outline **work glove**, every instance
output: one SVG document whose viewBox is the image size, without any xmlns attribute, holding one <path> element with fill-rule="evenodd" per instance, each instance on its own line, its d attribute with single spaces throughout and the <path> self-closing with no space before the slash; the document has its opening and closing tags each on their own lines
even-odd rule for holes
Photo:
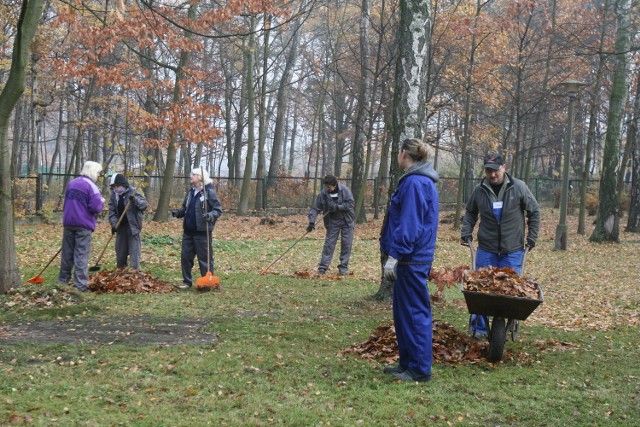
<svg viewBox="0 0 640 427">
<path fill-rule="evenodd" d="M 116 233 L 117 229 L 115 225 L 112 225 L 111 228 L 112 235 Z"/>
<path fill-rule="evenodd" d="M 466 246 L 471 246 L 472 240 L 473 240 L 472 236 L 468 235 L 470 236 L 465 236 L 461 237 L 461 245 Z"/>
<path fill-rule="evenodd" d="M 129 196 L 129 200 L 133 202 L 135 200 L 135 196 L 136 195 L 132 194 Z"/>
<path fill-rule="evenodd" d="M 527 242 L 526 246 L 531 250 L 535 247 L 536 243 L 533 239 L 529 238 L 527 238 Z"/>
<path fill-rule="evenodd" d="M 306 229 L 307 233 L 309 233 L 313 231 L 315 227 L 315 224 L 310 222 L 307 227 Z"/>
<path fill-rule="evenodd" d="M 391 281 L 395 281 L 397 276 L 396 275 L 396 271 L 397 261 L 394 257 L 389 256 L 384 266 L 383 276 L 386 280 Z"/>
<path fill-rule="evenodd" d="M 178 215 L 178 210 L 172 210 L 171 213 L 172 217 L 176 217 L 177 219 Z"/>
<path fill-rule="evenodd" d="M 338 210 L 338 207 L 336 203 L 331 202 L 329 205 L 329 212 L 334 212 Z"/>
<path fill-rule="evenodd" d="M 214 223 L 215 219 L 212 213 L 210 212 L 208 213 L 203 213 L 202 215 L 202 219 L 207 222 L 212 223 Z"/>
</svg>

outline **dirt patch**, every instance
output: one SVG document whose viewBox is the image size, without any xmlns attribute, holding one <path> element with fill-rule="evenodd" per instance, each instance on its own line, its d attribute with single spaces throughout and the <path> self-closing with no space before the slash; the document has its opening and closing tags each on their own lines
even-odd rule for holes
<svg viewBox="0 0 640 427">
<path fill-rule="evenodd" d="M 218 335 L 207 330 L 210 323 L 202 319 L 176 318 L 153 318 L 149 316 L 132 316 L 127 318 L 117 317 L 105 317 L 67 320 L 51 320 L 5 325 L 0 328 L 0 345 L 14 343 L 58 343 L 88 345 L 103 345 L 122 344 L 132 346 L 159 345 L 163 346 L 180 345 L 199 345 L 216 344 Z"/>
</svg>

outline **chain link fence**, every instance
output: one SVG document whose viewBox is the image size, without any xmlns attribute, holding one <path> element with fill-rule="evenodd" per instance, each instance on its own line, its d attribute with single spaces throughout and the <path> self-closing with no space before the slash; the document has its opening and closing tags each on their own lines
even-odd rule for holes
<svg viewBox="0 0 640 427">
<path fill-rule="evenodd" d="M 322 187 L 322 178 L 296 177 L 282 177 L 255 179 L 251 179 L 248 201 L 248 211 L 261 214 L 307 212 Z M 19 217 L 41 214 L 53 214 L 62 210 L 64 199 L 64 188 L 66 183 L 76 177 L 71 175 L 42 173 L 37 175 L 15 178 L 14 185 L 15 215 Z M 561 179 L 535 178 L 528 182 L 529 187 L 540 204 L 545 207 L 559 207 L 562 185 Z M 225 212 L 236 212 L 239 204 L 242 180 L 225 177 L 212 177 L 214 186 L 220 199 Z M 162 187 L 163 176 L 141 176 L 134 175 L 126 177 L 130 183 L 148 199 L 150 213 L 156 210 Z M 385 181 L 381 182 L 377 179 L 367 179 L 363 204 L 367 212 L 382 212 L 387 205 L 388 192 Z M 458 192 L 459 179 L 442 177 L 437 184 L 442 211 L 455 209 Z M 189 176 L 176 176 L 172 181 L 170 209 L 180 207 L 189 185 Z M 581 180 L 570 180 L 569 214 L 575 211 L 579 205 Z M 599 181 L 591 179 L 588 183 L 587 208 L 597 205 Z M 474 186 L 479 183 L 481 179 L 468 179 L 464 181 L 465 187 L 463 200 L 467 200 Z M 108 176 L 97 181 L 105 200 L 109 197 Z M 630 190 L 627 185 L 622 196 L 624 202 L 628 197 Z M 351 186 L 351 179 L 341 179 L 347 186 Z M 262 197 L 256 201 L 256 191 L 262 191 Z"/>
</svg>

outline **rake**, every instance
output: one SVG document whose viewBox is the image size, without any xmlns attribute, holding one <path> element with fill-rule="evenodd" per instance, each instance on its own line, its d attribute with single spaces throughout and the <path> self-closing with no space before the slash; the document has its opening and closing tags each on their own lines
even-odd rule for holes
<svg viewBox="0 0 640 427">
<path fill-rule="evenodd" d="M 95 265 L 89 268 L 89 271 L 92 272 L 98 271 L 102 268 L 99 264 L 112 238 L 115 233 L 112 233 L 109 238 L 105 246 L 99 256 L 97 260 Z M 115 227 L 117 231 L 129 207 L 132 203 L 130 200 L 126 205 Z"/>
<path fill-rule="evenodd" d="M 218 289 L 220 284 L 219 276 L 214 276 L 210 270 L 211 261 L 210 246 L 210 241 L 211 237 L 209 231 L 209 224 L 208 220 L 205 220 L 206 225 L 207 243 L 207 271 L 206 275 L 200 278 L 196 279 L 195 285 L 197 290 L 205 290 Z M 208 203 L 206 186 L 207 185 L 203 184 L 204 206 L 204 210 L 205 214 L 207 213 Z"/>
<path fill-rule="evenodd" d="M 60 247 L 56 253 L 53 256 L 42 270 L 35 276 L 27 280 L 28 283 L 35 284 L 39 284 L 44 282 L 44 278 L 42 277 L 41 276 L 54 260 L 61 252 L 62 251 L 62 247 Z"/>
</svg>

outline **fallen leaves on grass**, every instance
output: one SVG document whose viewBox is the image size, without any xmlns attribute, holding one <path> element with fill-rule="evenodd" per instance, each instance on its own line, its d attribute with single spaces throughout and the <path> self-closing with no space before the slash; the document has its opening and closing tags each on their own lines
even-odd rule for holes
<svg viewBox="0 0 640 427">
<path fill-rule="evenodd" d="M 70 306 L 79 303 L 82 299 L 75 291 L 58 286 L 27 285 L 22 287 L 10 289 L 5 296 L 0 296 L 0 301 L 5 300 L 0 306 L 5 308 L 58 307 Z"/>
<path fill-rule="evenodd" d="M 475 341 L 466 335 L 458 331 L 449 324 L 433 321 L 433 362 L 444 364 L 459 363 L 465 361 L 475 363 L 485 361 L 482 356 L 488 344 Z M 342 351 L 341 354 L 354 354 L 368 360 L 392 364 L 398 361 L 398 351 L 394 325 L 379 325 L 369 339 L 361 343 L 356 344 L 350 348 Z"/>
<path fill-rule="evenodd" d="M 489 363 L 485 357 L 488 345 L 487 341 L 479 342 L 475 340 L 446 323 L 434 321 L 432 345 L 433 362 L 441 364 L 452 364 L 465 362 L 470 363 Z M 352 354 L 367 360 L 388 364 L 395 364 L 399 359 L 395 330 L 392 322 L 390 325 L 379 325 L 367 341 L 354 344 L 351 348 L 341 351 L 339 355 Z M 503 360 L 512 360 L 522 363 L 531 363 L 531 357 L 527 354 L 508 350 L 505 354 Z"/>
<path fill-rule="evenodd" d="M 120 294 L 143 293 L 165 293 L 172 292 L 176 289 L 171 284 L 157 280 L 147 273 L 126 267 L 114 270 L 100 272 L 90 277 L 88 288 L 95 293 L 109 293 Z"/>
<path fill-rule="evenodd" d="M 485 293 L 502 295 L 532 299 L 538 299 L 538 293 L 539 285 L 534 281 L 519 275 L 513 269 L 506 267 L 502 268 L 492 267 L 478 269 L 477 271 L 470 271 L 465 275 L 463 285 L 465 290 L 470 291 Z"/>
<path fill-rule="evenodd" d="M 289 277 L 310 279 L 311 278 L 316 279 L 337 280 L 341 280 L 345 277 L 342 275 L 330 274 L 326 273 L 322 275 L 314 271 L 306 270 L 299 270 L 290 275 Z M 348 275 L 353 275 L 353 273 L 348 273 Z"/>
</svg>

